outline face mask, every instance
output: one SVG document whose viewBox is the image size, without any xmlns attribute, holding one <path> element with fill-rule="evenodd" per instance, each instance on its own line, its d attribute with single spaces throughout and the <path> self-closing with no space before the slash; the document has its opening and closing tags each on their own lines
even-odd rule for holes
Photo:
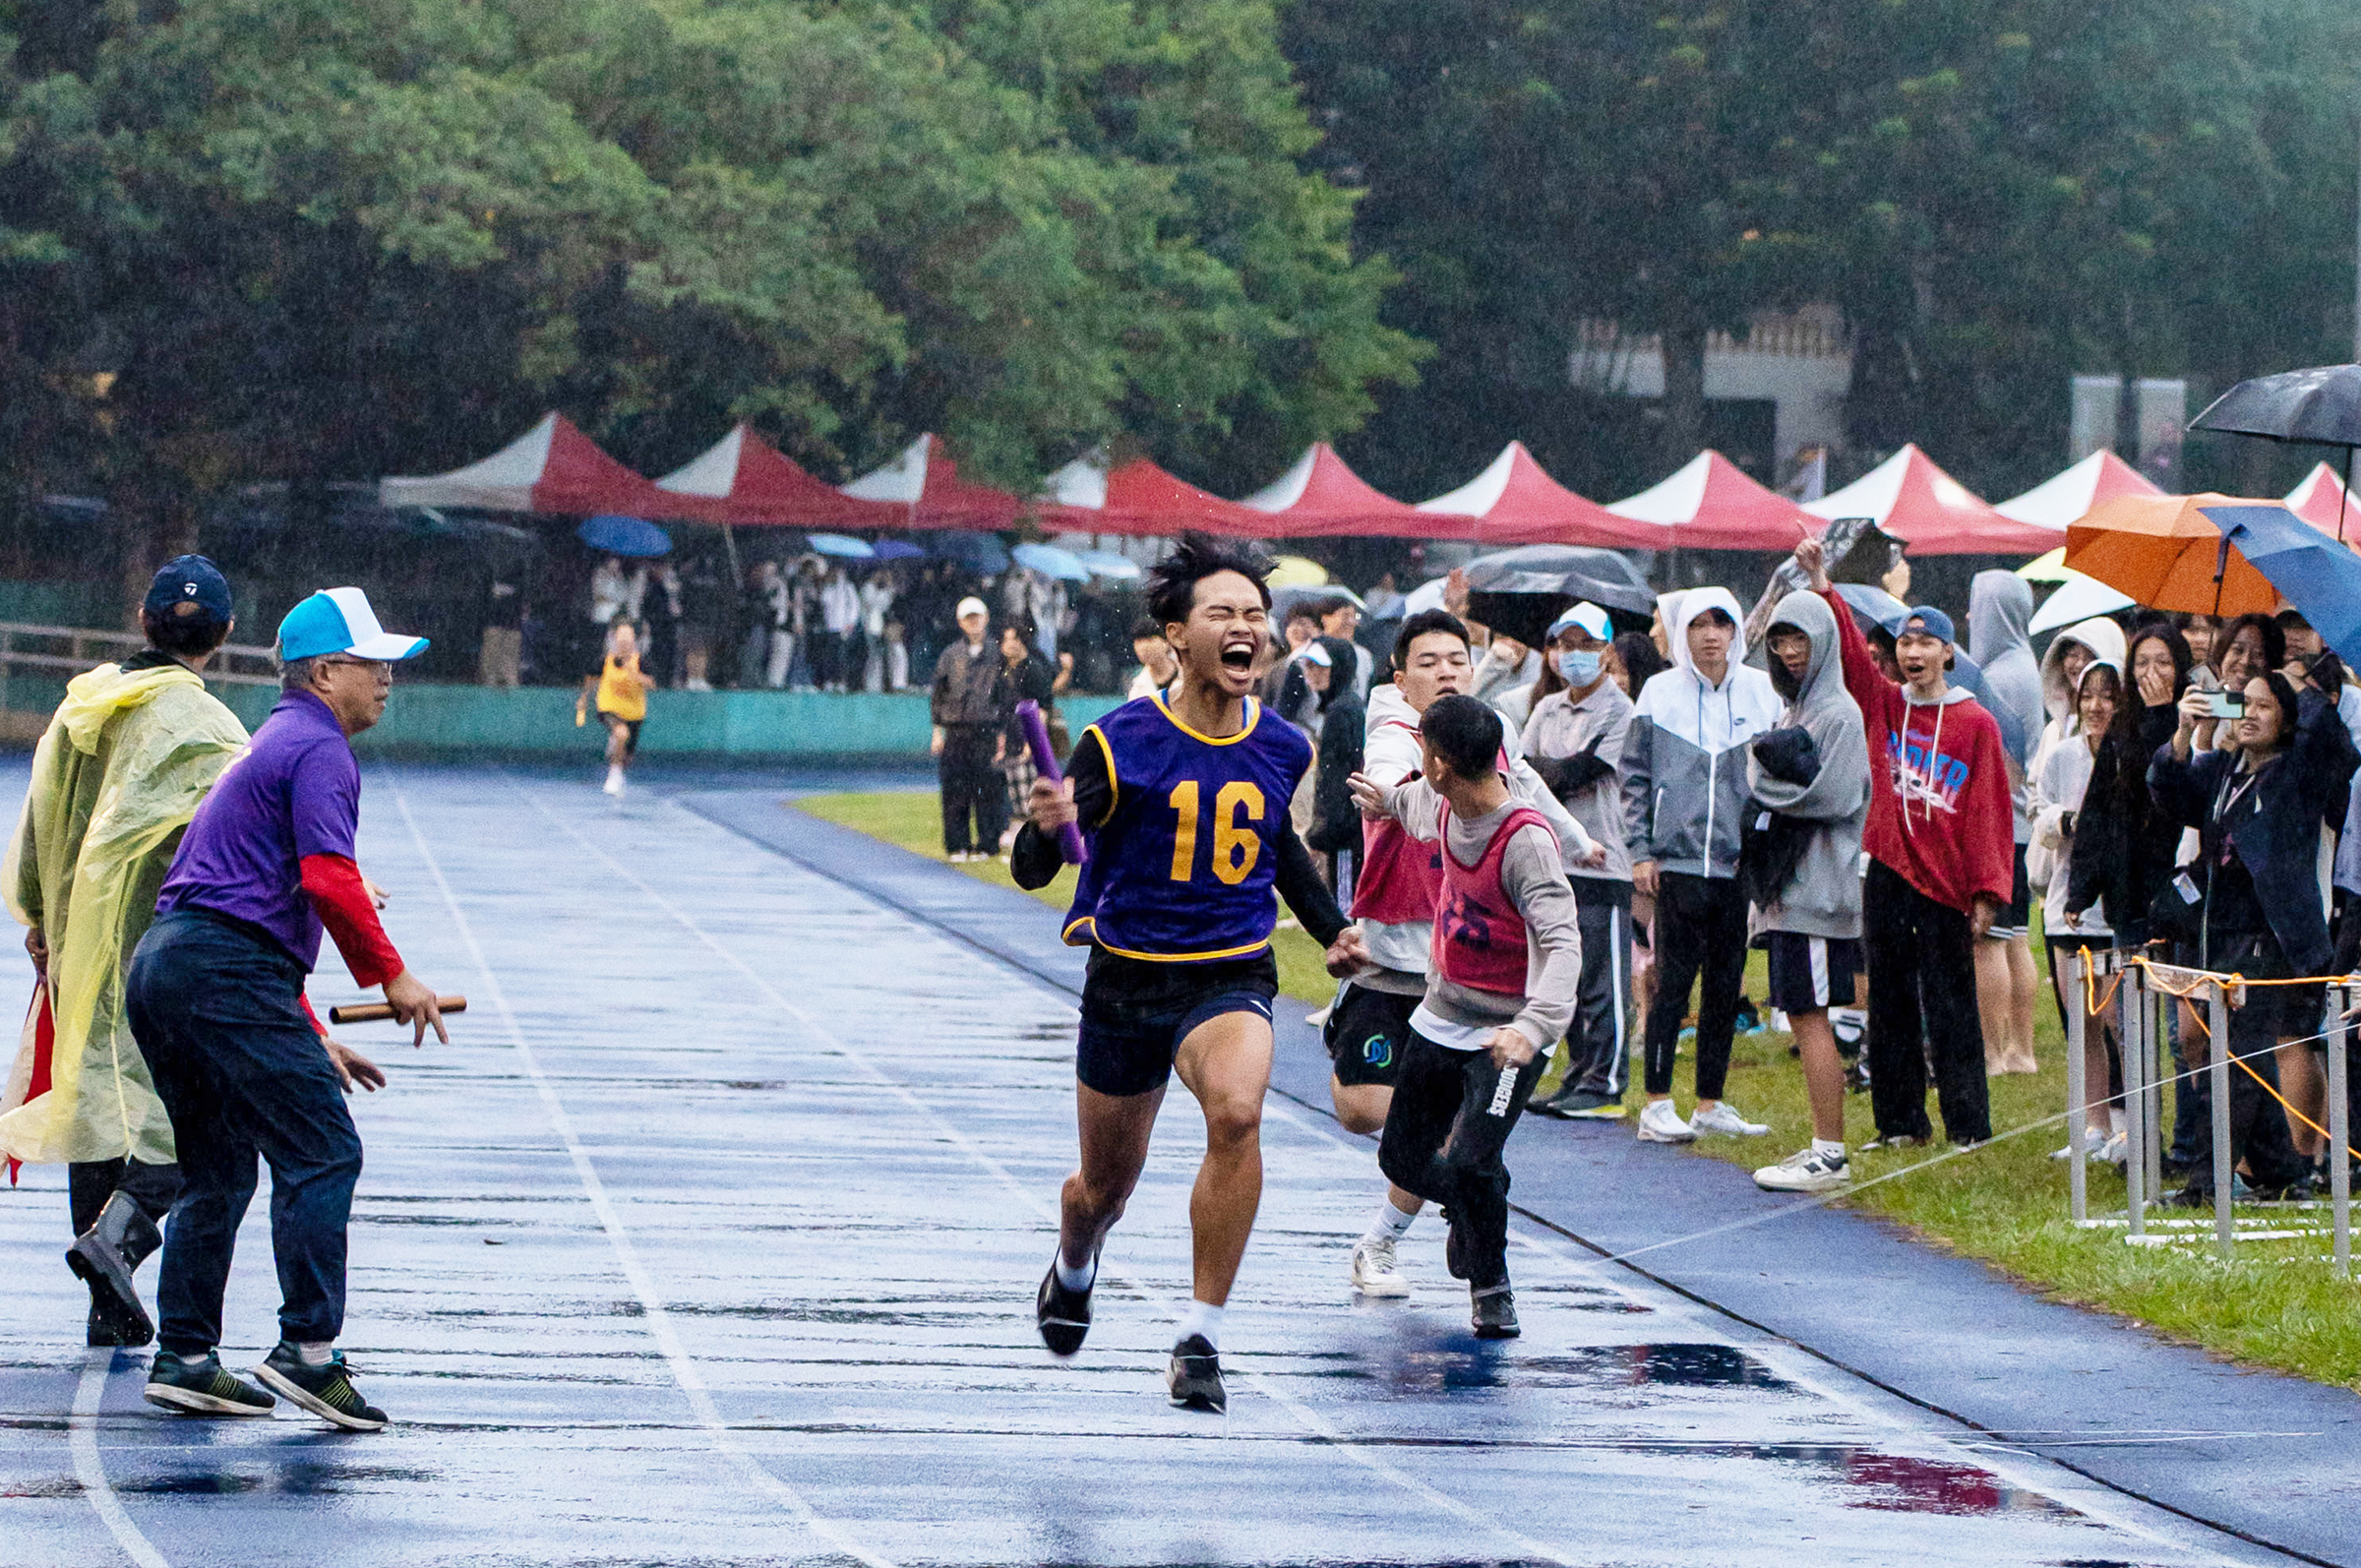
<svg viewBox="0 0 2361 1568">
<path fill-rule="evenodd" d="M 1602 667 L 1602 656 L 1599 650 L 1567 650 L 1557 654 L 1557 666 L 1560 674 L 1573 688 L 1587 687 L 1599 678 Z"/>
</svg>

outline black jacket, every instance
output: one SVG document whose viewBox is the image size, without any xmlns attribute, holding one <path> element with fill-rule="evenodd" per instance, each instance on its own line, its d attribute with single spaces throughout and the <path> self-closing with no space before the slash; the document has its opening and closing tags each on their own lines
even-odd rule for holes
<svg viewBox="0 0 2361 1568">
<path fill-rule="evenodd" d="M 2117 946 L 2137 947 L 2147 940 L 2149 910 L 2172 874 L 2182 826 L 2153 807 L 2145 777 L 2147 761 L 2160 746 L 2167 746 L 2178 718 L 2173 705 L 2144 708 L 2137 740 L 2128 746 L 2111 736 L 2102 741 L 2075 824 L 2065 909 L 2078 915 L 2102 902 Z"/>
<path fill-rule="evenodd" d="M 1320 713 L 1314 792 L 1314 817 L 1306 842 L 1310 849 L 1328 854 L 1361 849 L 1362 842 L 1362 819 L 1358 807 L 1352 801 L 1347 781 L 1362 765 L 1365 738 L 1365 704 L 1339 679 L 1338 690 Z"/>
<path fill-rule="evenodd" d="M 2341 824 L 2357 754 L 2332 705 L 2308 689 L 2299 695 L 2297 732 L 2293 745 L 2270 763 L 2229 813 L 2225 826 L 2240 862 L 2251 876 L 2266 921 L 2297 976 L 2328 974 L 2333 957 L 2323 908 L 2318 862 L 2321 826 Z M 2174 826 L 2206 829 L 2225 780 L 2241 758 L 2235 752 L 2214 752 L 2177 761 L 2168 743 L 2156 752 L 2149 769 L 2149 782 L 2158 814 Z"/>
</svg>

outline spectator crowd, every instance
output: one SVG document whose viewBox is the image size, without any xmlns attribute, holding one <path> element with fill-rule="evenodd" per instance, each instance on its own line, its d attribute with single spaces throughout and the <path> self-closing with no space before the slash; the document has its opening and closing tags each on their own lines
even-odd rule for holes
<svg viewBox="0 0 2361 1568">
<path fill-rule="evenodd" d="M 1965 642 L 1944 609 L 1839 591 L 1810 540 L 1794 557 L 1806 584 L 1758 610 L 1752 647 L 1738 599 L 1715 586 L 1663 594 L 1647 631 L 1591 602 L 1572 602 L 1533 647 L 1474 624 L 1456 578 L 1442 608 L 1405 619 L 1390 578 L 1364 599 L 1339 590 L 1289 591 L 1275 603 L 1259 691 L 1266 710 L 1311 738 L 1317 760 L 1293 805 L 1295 824 L 1356 915 L 1375 907 L 1355 885 L 1370 828 L 1346 786 L 1388 725 L 1415 729 L 1423 706 L 1462 689 L 1500 714 L 1503 754 L 1530 767 L 1604 859 L 1565 858 L 1584 943 L 1581 1005 L 1531 1108 L 1556 1117 L 1626 1118 L 1628 1074 L 1638 1056 L 1637 1137 L 1666 1143 L 1767 1132 L 1724 1098 L 1736 1034 L 1769 1024 L 1790 1032 L 1815 1125 L 1810 1143 L 1755 1175 L 1769 1190 L 1831 1192 L 1851 1179 L 1845 1096 L 1867 1093 L 1879 1149 L 1991 1138 L 1990 1077 L 2034 1071 L 2038 925 L 2059 1018 L 2085 1007 L 2089 1124 L 2071 1131 L 2094 1157 L 2125 1160 L 2122 1057 L 2111 1009 L 2062 981 L 2069 949 L 2113 949 L 2263 981 L 2343 974 L 2361 965 L 2361 688 L 2295 610 L 2228 619 L 2133 611 L 2072 625 L 2034 653 L 2029 584 L 2002 570 L 1973 577 Z M 1003 853 L 1034 774 L 1013 708 L 1028 697 L 1053 712 L 1075 671 L 1041 629 L 1042 602 L 961 599 L 930 667 L 946 850 L 955 860 Z M 2239 1196 L 2302 1196 L 2327 1180 L 2324 988 L 2257 987 L 2231 1018 L 2230 1136 Z M 2167 1020 L 2179 1082 L 2167 1169 L 2187 1180 L 2178 1202 L 2210 1202 L 2211 1153 L 2205 1030 L 2185 1005 Z M 1129 698 L 1153 696 L 1177 672 L 1159 626 L 1132 624 Z M 1468 655 L 1454 677 L 1399 680 L 1413 643 L 1456 638 Z M 1747 996 L 1748 952 L 1760 949 L 1763 995 Z"/>
</svg>

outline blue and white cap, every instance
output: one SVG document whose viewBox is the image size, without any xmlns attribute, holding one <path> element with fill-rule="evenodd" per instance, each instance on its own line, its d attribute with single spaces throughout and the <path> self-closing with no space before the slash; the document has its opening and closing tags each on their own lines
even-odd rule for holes
<svg viewBox="0 0 2361 1568">
<path fill-rule="evenodd" d="M 1591 636 L 1602 641 L 1611 641 L 1613 636 L 1611 621 L 1606 612 L 1589 601 L 1580 601 L 1556 617 L 1547 630 L 1544 640 L 1549 643 L 1571 627 L 1579 627 Z"/>
<path fill-rule="evenodd" d="M 340 652 L 362 659 L 392 662 L 408 659 L 427 649 L 428 638 L 391 633 L 384 630 L 361 589 L 347 586 L 317 591 L 297 604 L 280 623 L 277 635 L 278 656 L 284 663 Z"/>
</svg>

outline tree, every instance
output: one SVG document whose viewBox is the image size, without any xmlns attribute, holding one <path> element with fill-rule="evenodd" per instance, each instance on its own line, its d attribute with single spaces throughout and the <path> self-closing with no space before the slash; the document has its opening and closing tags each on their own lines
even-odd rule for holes
<svg viewBox="0 0 2361 1568">
<path fill-rule="evenodd" d="M 1389 271 L 1347 251 L 1350 200 L 1293 163 L 1310 142 L 1264 6 L 1155 7 L 1083 0 L 1043 7 L 659 0 L 200 0 L 137 10 L 26 0 L 0 7 L 0 342 L 8 346 L 6 433 L 16 472 L 95 475 L 143 529 L 126 572 L 184 528 L 195 498 L 235 478 L 318 481 L 445 467 L 559 404 L 645 470 L 671 466 L 746 416 L 820 467 L 856 467 L 937 428 L 984 474 L 1021 485 L 1081 450 L 1137 431 L 1211 469 L 1353 427 L 1379 382 L 1408 379 L 1417 345 L 1375 319 Z"/>
</svg>

